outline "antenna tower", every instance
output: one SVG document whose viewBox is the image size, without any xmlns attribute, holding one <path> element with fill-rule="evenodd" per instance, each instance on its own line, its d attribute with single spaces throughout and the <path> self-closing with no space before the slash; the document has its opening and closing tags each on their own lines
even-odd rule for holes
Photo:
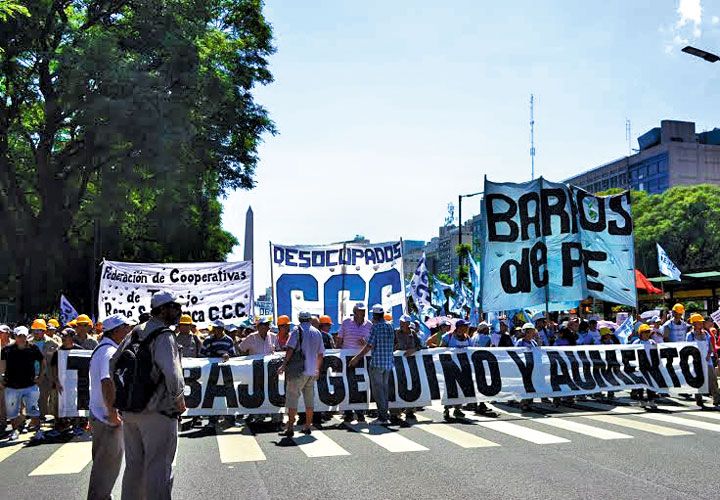
<svg viewBox="0 0 720 500">
<path fill-rule="evenodd" d="M 628 119 L 626 119 L 626 138 L 628 150 L 628 156 L 632 155 L 632 140 L 631 125 L 631 121 Z"/>
<path fill-rule="evenodd" d="M 534 127 L 535 123 L 534 118 L 534 96 L 535 95 L 531 94 L 530 99 L 530 146 L 531 168 L 531 180 L 534 180 L 535 166 L 535 157 L 534 134 Z"/>
</svg>

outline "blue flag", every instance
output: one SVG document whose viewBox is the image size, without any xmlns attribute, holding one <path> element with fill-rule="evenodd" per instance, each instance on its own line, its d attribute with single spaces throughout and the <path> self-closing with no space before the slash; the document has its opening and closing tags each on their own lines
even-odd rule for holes
<svg viewBox="0 0 720 500">
<path fill-rule="evenodd" d="M 656 244 L 658 257 L 658 267 L 660 272 L 664 275 L 674 280 L 681 281 L 681 272 L 677 267 L 672 261 L 664 250 L 657 242 Z"/>
<path fill-rule="evenodd" d="M 621 344 L 627 344 L 629 336 L 633 333 L 634 320 L 632 316 L 628 316 L 628 317 L 619 327 L 615 332 L 615 336 L 620 340 Z"/>
<path fill-rule="evenodd" d="M 64 295 L 61 295 L 60 302 L 60 322 L 65 325 L 74 319 L 78 317 L 79 314 L 69 301 Z"/>
<path fill-rule="evenodd" d="M 433 306 L 440 308 L 444 308 L 446 300 L 444 290 L 451 289 L 453 286 L 446 284 L 435 278 L 433 282 L 433 286 L 431 302 Z"/>
<path fill-rule="evenodd" d="M 421 316 L 425 316 L 425 311 L 432 309 L 432 302 L 429 287 L 429 278 L 425 262 L 426 262 L 425 254 L 423 253 L 418 263 L 417 267 L 410 284 L 410 295 L 419 311 Z"/>
<path fill-rule="evenodd" d="M 423 344 L 424 345 L 431 333 L 430 330 L 421 318 L 416 315 L 418 314 L 412 314 L 411 317 L 413 321 L 417 321 L 419 325 L 419 336 Z"/>
</svg>

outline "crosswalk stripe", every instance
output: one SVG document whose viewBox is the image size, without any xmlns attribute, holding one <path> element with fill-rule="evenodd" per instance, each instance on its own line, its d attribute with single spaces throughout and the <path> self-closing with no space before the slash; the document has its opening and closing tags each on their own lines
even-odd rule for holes
<svg viewBox="0 0 720 500">
<path fill-rule="evenodd" d="M 459 446 L 463 448 L 471 448 L 490 447 L 501 446 L 496 443 L 470 433 L 461 430 L 446 424 L 438 423 L 425 423 L 428 422 L 434 422 L 430 419 L 422 416 L 417 416 L 417 420 L 423 424 L 415 427 Z"/>
<path fill-rule="evenodd" d="M 31 440 L 31 436 L 28 432 L 28 434 L 23 434 L 19 436 L 19 439 L 11 444 L 6 444 L 0 448 L 0 463 L 22 449 L 27 441 Z M 2 404 L 1 400 L 0 404 Z"/>
<path fill-rule="evenodd" d="M 306 436 L 302 435 L 293 439 L 296 445 L 309 457 L 313 458 L 317 457 L 344 456 L 351 455 L 347 451 L 329 437 L 323 431 L 313 431 L 311 435 Z"/>
<path fill-rule="evenodd" d="M 646 413 L 646 414 L 637 415 L 644 418 L 685 426 L 697 428 L 716 432 L 720 432 L 720 425 L 702 421 L 678 417 L 679 416 L 653 413 Z"/>
<path fill-rule="evenodd" d="M 229 463 L 259 461 L 265 461 L 266 457 L 251 432 L 245 428 L 229 428 L 222 433 L 216 436 L 221 462 L 222 463 Z"/>
<path fill-rule="evenodd" d="M 92 458 L 91 452 L 92 446 L 92 441 L 82 441 L 74 442 L 72 441 L 64 444 L 58 449 L 44 462 L 30 473 L 29 476 L 61 475 L 62 474 L 75 474 L 79 473 L 91 462 Z"/>
<path fill-rule="evenodd" d="M 572 420 L 550 417 L 545 418 L 537 418 L 532 421 L 564 430 L 581 434 L 603 440 L 626 439 L 632 439 L 632 436 L 588 425 Z"/>
<path fill-rule="evenodd" d="M 424 451 L 428 451 L 427 448 L 401 435 L 397 432 L 393 431 L 381 426 L 362 424 L 345 424 L 354 431 L 359 433 L 373 442 L 391 452 L 401 452 Z"/>
<path fill-rule="evenodd" d="M 720 413 L 716 412 L 700 411 L 688 411 L 690 412 L 685 412 L 684 414 L 703 417 L 706 418 L 716 420 L 720 420 Z"/>
<path fill-rule="evenodd" d="M 554 444 L 571 442 L 564 438 L 525 427 L 520 425 L 505 421 L 494 421 L 490 422 L 474 421 L 475 424 L 486 428 L 512 436 L 517 438 L 537 444 Z"/>
<path fill-rule="evenodd" d="M 609 415 L 584 415 L 583 418 L 591 419 L 597 421 L 637 430 L 643 431 L 663 436 L 676 436 L 693 435 L 694 433 L 687 431 L 677 429 L 653 424 L 636 420 Z"/>
<path fill-rule="evenodd" d="M 644 410 L 640 407 L 633 407 L 610 405 L 600 403 L 585 401 L 587 402 L 579 402 L 579 401 L 574 404 L 581 406 L 592 408 L 599 410 L 622 414 L 635 414 Z"/>
</svg>

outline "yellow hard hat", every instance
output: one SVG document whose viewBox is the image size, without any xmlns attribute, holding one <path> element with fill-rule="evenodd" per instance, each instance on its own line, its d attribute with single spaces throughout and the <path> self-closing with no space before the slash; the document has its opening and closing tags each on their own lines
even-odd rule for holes
<svg viewBox="0 0 720 500">
<path fill-rule="evenodd" d="M 599 329 L 600 336 L 612 334 L 612 330 L 611 329 L 607 327 L 604 327 Z"/>
<path fill-rule="evenodd" d="M 72 328 L 73 328 L 78 325 L 76 320 L 72 320 L 66 325 Z"/>
<path fill-rule="evenodd" d="M 44 319 L 39 318 L 34 320 L 32 324 L 30 329 L 33 330 L 39 330 L 46 331 L 47 329 L 47 325 Z"/>
<path fill-rule="evenodd" d="M 638 333 L 650 332 L 652 330 L 650 326 L 646 324 L 641 324 L 638 329 Z"/>
<path fill-rule="evenodd" d="M 683 314 L 685 313 L 685 309 L 682 303 L 677 303 L 672 307 L 672 311 L 679 314 Z"/>
<path fill-rule="evenodd" d="M 181 325 L 193 325 L 194 323 L 190 315 L 186 314 L 183 314 L 180 319 L 178 324 Z"/>
<path fill-rule="evenodd" d="M 52 318 L 46 322 L 48 327 L 52 327 L 56 329 L 60 327 L 60 325 L 57 319 L 53 318 Z"/>
<path fill-rule="evenodd" d="M 88 315 L 82 314 L 81 314 L 73 321 L 75 321 L 77 325 L 88 325 L 92 326 L 92 321 L 89 317 Z"/>
<path fill-rule="evenodd" d="M 703 316 L 697 313 L 692 313 L 694 314 L 691 314 L 688 321 L 692 324 L 698 322 L 704 322 L 704 320 Z"/>
</svg>

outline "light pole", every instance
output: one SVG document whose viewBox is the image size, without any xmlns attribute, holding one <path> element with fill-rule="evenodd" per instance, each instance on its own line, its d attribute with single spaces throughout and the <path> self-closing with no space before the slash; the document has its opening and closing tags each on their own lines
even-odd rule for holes
<svg viewBox="0 0 720 500">
<path fill-rule="evenodd" d="M 682 49 L 682 52 L 701 58 L 710 63 L 714 63 L 720 60 L 720 56 L 713 53 L 709 52 L 691 46 L 687 46 Z"/>
<path fill-rule="evenodd" d="M 458 219 L 459 223 L 458 234 L 458 241 L 459 245 L 462 245 L 462 233 L 463 229 L 462 212 L 462 199 L 476 196 L 484 194 L 482 192 L 478 192 L 470 194 L 462 195 L 458 195 Z M 462 258 L 462 254 L 460 251 L 458 254 L 458 272 L 463 263 Z"/>
</svg>

